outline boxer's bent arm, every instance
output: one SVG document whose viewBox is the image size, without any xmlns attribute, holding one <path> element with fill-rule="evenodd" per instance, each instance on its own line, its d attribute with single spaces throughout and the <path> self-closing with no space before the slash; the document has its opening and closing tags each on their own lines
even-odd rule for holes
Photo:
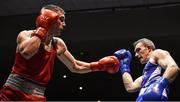
<svg viewBox="0 0 180 102">
<path fill-rule="evenodd" d="M 57 56 L 59 59 L 60 60 L 66 65 L 71 72 L 78 73 L 86 73 L 91 72 L 90 65 L 91 64 L 86 62 L 80 61 L 75 59 L 69 51 L 68 51 L 66 46 L 63 40 L 59 38 L 55 38 L 57 42 Z"/>
<path fill-rule="evenodd" d="M 20 32 L 17 38 L 17 51 L 26 59 L 28 59 L 32 57 L 38 50 L 41 43 L 41 41 L 38 37 L 34 36 L 31 37 L 31 34 L 34 32 L 32 31 L 24 31 Z"/>
<path fill-rule="evenodd" d="M 165 50 L 157 49 L 159 50 L 155 50 L 153 54 L 155 61 L 156 63 L 157 61 L 157 65 L 158 63 L 161 67 L 165 69 L 165 73 L 164 71 L 163 77 L 169 80 L 169 82 L 175 81 L 174 80 L 178 74 L 179 72 L 179 68 L 175 61 L 174 60 L 171 56 L 168 51 L 163 51 Z"/>
<path fill-rule="evenodd" d="M 127 92 L 131 93 L 139 91 L 141 87 L 142 80 L 142 76 L 141 76 L 134 81 L 133 80 L 130 74 L 126 72 L 124 73 L 123 73 L 122 77 L 125 88 Z"/>
</svg>

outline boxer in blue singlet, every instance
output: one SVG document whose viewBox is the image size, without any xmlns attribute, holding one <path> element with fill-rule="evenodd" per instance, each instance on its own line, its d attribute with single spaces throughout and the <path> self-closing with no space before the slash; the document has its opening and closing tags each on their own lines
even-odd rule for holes
<svg viewBox="0 0 180 102">
<path fill-rule="evenodd" d="M 154 83 L 160 78 L 161 78 L 163 70 L 164 72 L 163 67 L 162 69 L 159 65 L 153 64 L 149 61 L 148 62 L 144 68 L 143 71 L 143 80 L 141 84 L 141 89 L 139 95 L 139 96 L 136 101 L 143 101 L 143 99 L 145 100 L 147 99 L 144 99 L 144 94 L 148 94 L 146 93 L 151 90 L 151 89 L 147 87 L 152 87 L 150 86 L 154 84 L 152 83 Z M 168 99 L 167 95 L 168 93 L 168 87 L 164 87 L 166 88 L 163 88 L 161 93 L 158 94 L 160 95 L 158 99 L 158 96 L 157 99 L 154 100 L 164 100 L 164 101 Z M 150 100 L 156 98 L 154 97 L 155 96 L 151 97 L 148 99 L 147 100 Z"/>
<path fill-rule="evenodd" d="M 128 50 L 124 49 L 120 49 L 113 54 L 119 59 L 121 63 L 120 70 L 122 74 L 122 77 L 124 85 L 126 89 L 129 93 L 140 91 L 138 96 L 136 100 L 137 102 L 148 101 L 167 101 L 168 99 L 168 88 L 169 84 L 173 82 L 178 74 L 180 70 L 178 66 L 174 60 L 169 53 L 170 52 L 160 49 L 155 49 L 155 47 L 154 43 L 150 40 L 146 38 L 143 38 L 138 40 L 133 43 L 134 47 L 135 55 L 140 61 L 141 64 L 145 64 L 145 66 L 143 70 L 142 76 L 138 77 L 137 79 L 133 81 L 133 80 L 130 73 L 130 63 L 132 58 L 131 54 Z"/>
</svg>

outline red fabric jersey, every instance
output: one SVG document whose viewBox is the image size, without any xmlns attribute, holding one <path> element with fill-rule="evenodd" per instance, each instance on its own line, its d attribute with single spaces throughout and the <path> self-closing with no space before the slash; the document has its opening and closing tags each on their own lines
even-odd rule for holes
<svg viewBox="0 0 180 102">
<path fill-rule="evenodd" d="M 56 47 L 55 47 L 50 51 L 46 51 L 43 46 L 40 46 L 39 51 L 33 56 L 29 59 L 26 59 L 22 57 L 20 53 L 16 53 L 16 56 L 14 65 L 12 71 L 12 73 L 15 73 L 20 75 L 35 82 L 44 86 L 46 86 L 52 75 L 54 63 L 54 60 L 56 56 Z"/>
</svg>

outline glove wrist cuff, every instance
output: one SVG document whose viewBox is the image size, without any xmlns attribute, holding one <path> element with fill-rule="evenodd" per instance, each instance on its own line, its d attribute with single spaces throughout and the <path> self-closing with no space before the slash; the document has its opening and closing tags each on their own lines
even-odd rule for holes
<svg viewBox="0 0 180 102">
<path fill-rule="evenodd" d="M 90 69 L 94 72 L 95 71 L 99 71 L 99 63 L 97 62 L 91 62 L 90 65 Z"/>
<path fill-rule="evenodd" d="M 122 74 L 124 74 L 126 72 L 130 74 L 131 74 L 130 67 L 129 66 L 125 66 L 121 68 L 120 69 Z"/>
<path fill-rule="evenodd" d="M 41 27 L 38 27 L 35 32 L 34 34 L 33 32 L 33 36 L 36 36 L 42 40 L 40 41 L 44 41 L 47 33 L 47 30 Z"/>
<path fill-rule="evenodd" d="M 128 70 L 124 70 L 120 72 L 123 74 L 126 72 L 130 74 L 132 73 Z"/>
</svg>

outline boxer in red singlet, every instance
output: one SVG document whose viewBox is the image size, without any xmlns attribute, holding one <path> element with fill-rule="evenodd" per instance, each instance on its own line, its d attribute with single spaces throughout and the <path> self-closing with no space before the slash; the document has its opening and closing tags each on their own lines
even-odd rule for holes
<svg viewBox="0 0 180 102">
<path fill-rule="evenodd" d="M 55 5 L 46 5 L 41 9 L 40 13 L 37 17 L 36 22 L 36 29 L 32 30 L 25 30 L 20 32 L 17 38 L 17 45 L 15 61 L 11 72 L 6 82 L 3 87 L 0 91 L 0 101 L 38 101 L 44 101 L 47 99 L 44 95 L 45 90 L 49 80 L 50 80 L 53 73 L 53 69 L 54 61 L 55 57 L 56 57 L 65 64 L 70 71 L 76 73 L 87 73 L 95 71 L 106 71 L 111 74 L 118 72 L 119 68 L 119 60 L 114 56 L 108 56 L 103 58 L 98 61 L 89 63 L 81 61 L 75 59 L 67 49 L 66 45 L 62 39 L 56 36 L 60 36 L 61 32 L 65 26 L 65 13 L 63 9 Z"/>
</svg>

